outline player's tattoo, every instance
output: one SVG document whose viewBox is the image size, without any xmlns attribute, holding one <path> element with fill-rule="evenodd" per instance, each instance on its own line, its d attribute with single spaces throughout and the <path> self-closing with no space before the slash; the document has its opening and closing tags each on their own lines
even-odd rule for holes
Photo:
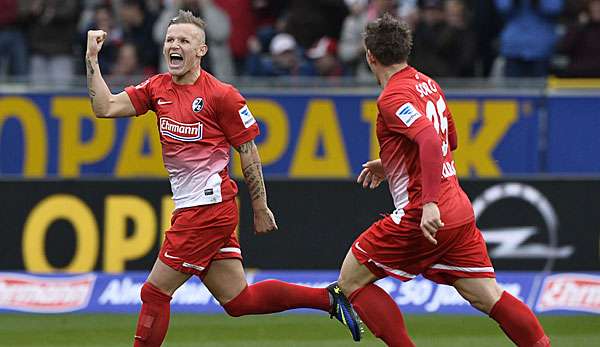
<svg viewBox="0 0 600 347">
<path fill-rule="evenodd" d="M 91 59 L 87 57 L 86 62 L 88 74 L 88 77 L 91 77 L 91 75 L 94 75 L 95 71 L 91 63 Z"/>
<path fill-rule="evenodd" d="M 264 198 L 266 195 L 264 184 L 264 181 L 262 173 L 262 168 L 260 162 L 253 162 L 248 165 L 242 169 L 246 184 L 248 187 L 252 202 L 253 201 L 258 200 Z"/>
<path fill-rule="evenodd" d="M 94 75 L 95 71 L 90 58 L 86 58 L 86 64 L 88 88 L 88 93 L 90 97 L 92 104 L 96 95 L 96 94 L 95 90 L 91 87 L 92 83 L 92 76 Z"/>
<path fill-rule="evenodd" d="M 240 145 L 241 146 L 236 147 L 237 151 L 241 154 L 244 154 L 249 153 L 252 148 L 254 144 L 254 140 L 247 142 Z"/>
<path fill-rule="evenodd" d="M 242 158 L 242 169 L 245 181 L 250 193 L 251 200 L 254 201 L 266 198 L 266 191 L 265 189 L 261 163 L 253 139 L 237 147 L 236 148 Z"/>
</svg>

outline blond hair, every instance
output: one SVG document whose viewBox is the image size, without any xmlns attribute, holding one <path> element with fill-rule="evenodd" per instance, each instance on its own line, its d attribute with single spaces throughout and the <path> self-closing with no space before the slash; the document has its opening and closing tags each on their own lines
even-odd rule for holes
<svg viewBox="0 0 600 347">
<path fill-rule="evenodd" d="M 173 18 L 169 21 L 169 23 L 168 27 L 175 24 L 192 24 L 204 31 L 205 27 L 205 22 L 201 19 L 199 17 L 195 17 L 193 13 L 189 11 L 185 11 L 180 9 L 177 16 Z"/>
</svg>

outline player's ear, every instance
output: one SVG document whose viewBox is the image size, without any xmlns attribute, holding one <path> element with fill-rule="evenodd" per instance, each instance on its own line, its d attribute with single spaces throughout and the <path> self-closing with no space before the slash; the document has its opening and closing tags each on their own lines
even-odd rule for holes
<svg viewBox="0 0 600 347">
<path fill-rule="evenodd" d="M 206 44 L 202 44 L 197 48 L 196 53 L 197 57 L 201 57 L 205 56 L 208 50 L 208 46 Z"/>
<path fill-rule="evenodd" d="M 368 48 L 366 51 L 366 58 L 369 65 L 374 65 L 377 61 L 373 54 L 372 53 Z"/>
</svg>

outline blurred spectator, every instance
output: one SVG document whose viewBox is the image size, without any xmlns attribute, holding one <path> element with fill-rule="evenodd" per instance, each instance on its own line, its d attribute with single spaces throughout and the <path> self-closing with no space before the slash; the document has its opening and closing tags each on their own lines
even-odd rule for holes
<svg viewBox="0 0 600 347">
<path fill-rule="evenodd" d="M 288 14 L 286 30 L 285 31 L 294 36 L 299 46 L 303 49 L 308 49 L 319 40 L 323 36 L 331 37 L 338 40 L 343 22 L 348 12 L 347 8 L 343 0 L 315 0 L 311 1 L 301 0 L 293 0 L 290 5 Z"/>
<path fill-rule="evenodd" d="M 445 21 L 444 4 L 442 0 L 424 0 L 420 2 L 420 9 L 419 18 L 414 31 L 413 52 L 409 60 L 411 65 L 423 72 L 434 77 L 445 77 L 452 76 L 454 71 L 452 59 L 455 59 L 456 49 L 456 45 L 462 44 L 462 38 L 451 35 L 449 26 Z"/>
<path fill-rule="evenodd" d="M 27 48 L 25 44 L 26 41 L 20 26 L 20 21 L 22 13 L 17 0 L 0 0 L 0 7 L 2 10 L 0 13 L 0 76 L 5 74 L 11 76 L 22 76 L 27 74 Z"/>
<path fill-rule="evenodd" d="M 370 78 L 370 72 L 366 63 L 364 46 L 362 33 L 363 33 L 368 20 L 366 11 L 369 0 L 346 0 L 346 4 L 349 9 L 349 14 L 345 19 L 342 28 L 338 50 L 338 54 L 340 59 L 353 75 L 362 78 Z"/>
<path fill-rule="evenodd" d="M 231 33 L 229 37 L 229 44 L 234 64 L 236 74 L 241 75 L 243 71 L 245 59 L 248 53 L 248 41 L 251 36 L 255 35 L 256 30 L 257 20 L 253 11 L 252 0 L 215 0 L 216 5 L 223 9 L 227 14 L 231 23 L 236 23 L 231 28 Z"/>
<path fill-rule="evenodd" d="M 473 15 L 470 27 L 475 33 L 476 37 L 476 75 L 486 77 L 490 76 L 494 62 L 498 54 L 498 36 L 502 28 L 502 21 L 492 1 L 470 0 L 466 0 L 467 7 Z"/>
<path fill-rule="evenodd" d="M 563 4 L 563 0 L 495 0 L 497 8 L 507 21 L 501 35 L 500 53 L 506 59 L 504 75 L 508 77 L 541 77 L 547 74 L 549 62 L 556 42 L 555 26 Z"/>
<path fill-rule="evenodd" d="M 86 28 L 81 33 L 81 39 L 80 40 L 84 48 L 87 40 L 87 30 L 104 30 L 108 35 L 102 47 L 102 53 L 98 57 L 101 70 L 106 74 L 111 74 L 119 52 L 119 48 L 123 41 L 123 33 L 121 29 L 114 20 L 115 16 L 112 9 L 109 5 L 99 4 L 94 7 L 92 16 L 92 20 Z"/>
<path fill-rule="evenodd" d="M 362 79 L 371 79 L 372 76 L 366 63 L 363 39 L 362 35 L 365 29 L 367 23 L 376 19 L 386 13 L 397 15 L 399 10 L 397 0 L 375 0 L 369 3 L 369 0 L 344 0 L 350 13 L 345 19 L 342 27 L 338 52 L 340 59 L 352 74 Z M 411 16 L 412 12 L 411 7 L 411 0 L 403 1 L 402 13 L 407 16 Z M 413 6 L 415 1 L 412 1 Z"/>
<path fill-rule="evenodd" d="M 141 65 L 139 62 L 139 58 L 136 45 L 130 42 L 126 42 L 118 49 L 118 53 L 117 58 L 111 73 L 111 78 L 121 79 L 128 76 L 141 76 L 145 75 L 144 71 L 141 67 Z M 149 77 L 147 73 L 145 77 Z"/>
<path fill-rule="evenodd" d="M 600 77 L 600 0 L 590 0 L 587 6 L 587 10 L 581 13 L 579 17 L 579 23 L 570 28 L 565 36 L 559 46 L 559 52 L 567 55 L 569 59 L 569 63 L 564 75 L 567 77 Z"/>
<path fill-rule="evenodd" d="M 279 33 L 272 40 L 269 47 L 270 55 L 262 55 L 260 45 L 258 40 L 251 40 L 249 47 L 251 53 L 246 62 L 246 71 L 248 75 L 255 76 L 308 76 L 315 75 L 315 71 L 306 60 L 304 60 L 294 37 L 286 33 Z"/>
<path fill-rule="evenodd" d="M 449 76 L 456 77 L 473 77 L 475 73 L 476 45 L 477 44 L 476 35 L 469 26 L 465 6 L 462 0 L 446 0 L 445 5 L 445 14 L 447 26 L 445 34 L 449 47 L 449 54 L 445 59 L 449 64 Z"/>
<path fill-rule="evenodd" d="M 32 81 L 42 83 L 52 83 L 56 85 L 63 85 L 71 80 L 74 74 L 74 37 L 72 33 L 76 33 L 79 10 L 79 2 L 75 0 L 34 0 L 28 2 L 29 43 L 31 50 L 31 59 L 30 72 Z"/>
<path fill-rule="evenodd" d="M 373 21 L 380 17 L 385 13 L 389 13 L 395 16 L 399 15 L 398 14 L 398 0 L 372 0 L 369 5 L 367 11 L 367 22 Z"/>
<path fill-rule="evenodd" d="M 307 57 L 310 58 L 317 74 L 321 76 L 341 76 L 344 72 L 341 64 L 337 57 L 337 44 L 334 39 L 327 37 L 323 37 L 317 41 L 318 42 L 306 52 Z"/>
<path fill-rule="evenodd" d="M 152 35 L 152 31 L 154 23 L 154 19 L 150 13 L 146 10 L 146 6 L 144 0 L 123 0 L 120 10 L 120 14 L 123 30 L 123 36 L 124 40 L 134 43 L 140 55 L 140 62 L 146 74 L 150 75 L 157 72 L 160 53 L 160 49 L 154 41 Z"/>
<path fill-rule="evenodd" d="M 231 79 L 234 73 L 233 63 L 231 53 L 229 46 L 229 39 L 231 31 L 231 26 L 230 21 L 226 13 L 214 4 L 212 0 L 176 0 L 167 3 L 154 26 L 153 32 L 154 40 L 162 45 L 163 44 L 168 24 L 171 19 L 175 17 L 180 9 L 191 11 L 194 15 L 198 16 L 205 21 L 206 44 L 208 45 L 208 53 L 202 60 L 202 67 L 220 79 L 226 81 Z M 160 70 L 166 71 L 166 67 L 163 65 Z"/>
</svg>

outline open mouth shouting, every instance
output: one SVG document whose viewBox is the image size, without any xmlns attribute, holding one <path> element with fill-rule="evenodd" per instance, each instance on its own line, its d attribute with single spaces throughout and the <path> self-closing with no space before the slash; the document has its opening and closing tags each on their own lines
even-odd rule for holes
<svg viewBox="0 0 600 347">
<path fill-rule="evenodd" d="M 184 67 L 184 60 L 182 54 L 177 52 L 171 52 L 169 55 L 169 68 L 171 69 L 178 70 Z"/>
</svg>

